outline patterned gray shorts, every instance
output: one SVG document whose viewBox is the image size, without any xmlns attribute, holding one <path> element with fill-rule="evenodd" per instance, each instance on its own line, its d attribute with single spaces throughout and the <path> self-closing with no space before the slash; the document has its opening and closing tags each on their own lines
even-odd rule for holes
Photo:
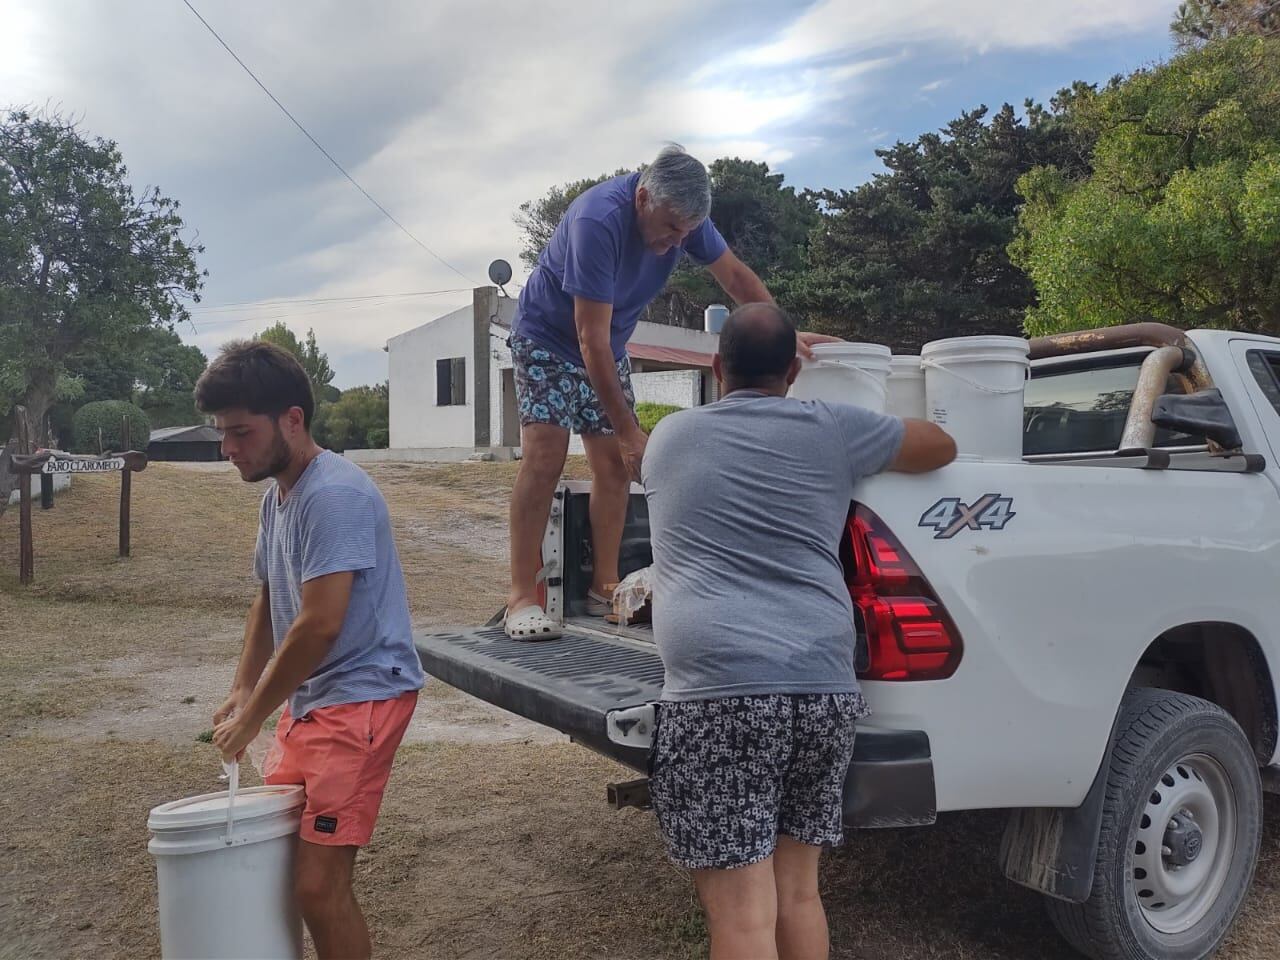
<svg viewBox="0 0 1280 960">
<path fill-rule="evenodd" d="M 658 704 L 658 725 L 651 758 L 650 795 L 673 862 L 690 869 L 731 868 L 757 863 L 772 855 L 779 833 L 811 845 L 839 845 L 842 841 L 842 804 L 844 780 L 853 754 L 856 721 L 869 713 L 860 693 L 753 696 Z"/>
<path fill-rule="evenodd" d="M 551 424 L 581 435 L 608 435 L 614 432 L 611 424 L 584 368 L 562 358 L 529 339 L 513 334 L 508 341 L 512 354 L 519 419 L 522 426 L 534 423 Z M 616 369 L 626 400 L 633 410 L 635 405 L 629 358 L 616 362 Z"/>
</svg>

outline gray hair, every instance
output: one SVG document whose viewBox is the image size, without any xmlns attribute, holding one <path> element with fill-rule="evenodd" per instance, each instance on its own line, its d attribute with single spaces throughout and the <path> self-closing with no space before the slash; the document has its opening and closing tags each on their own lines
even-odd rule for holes
<svg viewBox="0 0 1280 960">
<path fill-rule="evenodd" d="M 662 149 L 654 161 L 643 170 L 638 185 L 645 188 L 653 204 L 665 205 L 683 219 L 702 221 L 710 214 L 712 200 L 709 174 L 701 162 L 687 153 L 681 145 L 672 143 Z"/>
</svg>

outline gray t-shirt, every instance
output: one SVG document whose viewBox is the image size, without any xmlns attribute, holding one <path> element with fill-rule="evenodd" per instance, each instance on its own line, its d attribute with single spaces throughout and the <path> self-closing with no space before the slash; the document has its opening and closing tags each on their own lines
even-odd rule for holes
<svg viewBox="0 0 1280 960">
<path fill-rule="evenodd" d="M 375 484 L 359 466 L 326 450 L 311 461 L 282 504 L 275 483 L 271 483 L 263 499 L 254 563 L 255 575 L 268 585 L 275 647 L 278 651 L 300 610 L 302 583 L 329 574 L 348 571 L 354 572 L 351 596 L 342 629 L 326 657 L 290 698 L 290 712 L 297 718 L 314 709 L 339 704 L 388 699 L 424 686 L 424 674 L 414 646 L 405 586 L 385 503 Z"/>
<path fill-rule="evenodd" d="M 839 545 L 858 479 L 887 469 L 899 452 L 904 428 L 901 420 L 852 406 L 769 396 L 753 391 L 736 391 L 719 402 L 669 415 L 658 424 L 647 445 L 642 472 L 649 507 L 653 556 L 653 628 L 665 669 L 664 700 L 690 700 L 779 693 L 839 693 L 855 691 L 853 611 L 839 556 Z"/>
</svg>

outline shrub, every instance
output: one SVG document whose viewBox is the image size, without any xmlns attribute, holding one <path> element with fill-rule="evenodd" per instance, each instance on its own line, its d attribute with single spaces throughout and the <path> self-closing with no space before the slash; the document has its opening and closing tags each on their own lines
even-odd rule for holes
<svg viewBox="0 0 1280 960">
<path fill-rule="evenodd" d="M 636 412 L 640 426 L 646 433 L 650 433 L 659 421 L 666 416 L 684 408 L 674 405 L 650 403 L 637 403 Z"/>
<path fill-rule="evenodd" d="M 124 417 L 128 418 L 131 440 L 130 446 L 134 449 L 146 450 L 151 430 L 149 419 L 142 409 L 129 402 L 116 400 L 104 400 L 85 404 L 76 411 L 72 421 L 73 451 L 78 453 L 99 454 L 99 430 L 101 430 L 102 452 L 116 452 L 124 450 L 122 427 Z"/>
</svg>

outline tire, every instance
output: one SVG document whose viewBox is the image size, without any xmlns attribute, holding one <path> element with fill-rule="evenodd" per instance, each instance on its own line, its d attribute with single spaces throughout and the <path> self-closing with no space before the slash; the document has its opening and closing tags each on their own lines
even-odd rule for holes
<svg viewBox="0 0 1280 960">
<path fill-rule="evenodd" d="M 1261 834 L 1262 795 L 1258 764 L 1250 743 L 1232 717 L 1216 705 L 1198 698 L 1161 689 L 1132 689 L 1122 702 L 1115 743 L 1110 757 L 1091 897 L 1079 905 L 1046 897 L 1047 910 L 1056 928 L 1074 948 L 1095 960 L 1200 960 L 1211 956 L 1224 940 L 1247 894 L 1255 870 Z"/>
</svg>

